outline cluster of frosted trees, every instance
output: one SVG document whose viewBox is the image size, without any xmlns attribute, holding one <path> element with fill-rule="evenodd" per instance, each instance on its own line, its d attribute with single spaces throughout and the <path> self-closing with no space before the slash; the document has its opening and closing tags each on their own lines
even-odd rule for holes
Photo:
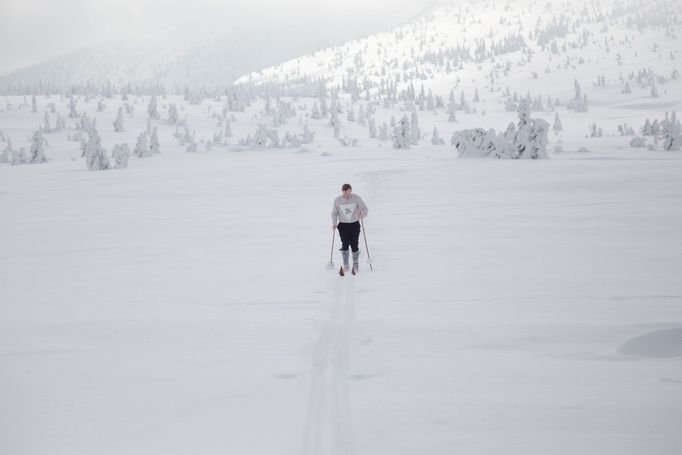
<svg viewBox="0 0 682 455">
<path fill-rule="evenodd" d="M 498 134 L 493 129 L 487 130 L 479 128 L 458 131 L 454 133 L 450 142 L 456 147 L 461 158 L 479 157 L 484 158 L 529 159 L 540 159 L 547 158 L 546 148 L 548 137 L 549 124 L 544 119 L 534 119 L 530 117 L 530 107 L 523 101 L 518 112 L 518 124 L 510 123 L 506 131 Z"/>
<path fill-rule="evenodd" d="M 44 136 L 42 128 L 38 128 L 33 134 L 30 140 L 30 146 L 28 152 L 23 146 L 17 150 L 13 147 L 11 139 L 6 135 L 0 131 L 0 142 L 7 144 L 0 151 L 0 163 L 8 163 L 12 165 L 33 164 L 47 163 L 48 159 L 45 152 L 45 148 L 48 144 L 47 140 Z"/>
</svg>

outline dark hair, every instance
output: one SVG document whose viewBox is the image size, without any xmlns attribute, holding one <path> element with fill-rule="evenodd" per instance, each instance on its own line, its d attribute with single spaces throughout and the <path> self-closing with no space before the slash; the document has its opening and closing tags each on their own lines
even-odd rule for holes
<svg viewBox="0 0 682 455">
<path fill-rule="evenodd" d="M 351 190 L 352 190 L 352 186 L 350 184 L 346 183 L 342 185 L 342 191 Z"/>
</svg>

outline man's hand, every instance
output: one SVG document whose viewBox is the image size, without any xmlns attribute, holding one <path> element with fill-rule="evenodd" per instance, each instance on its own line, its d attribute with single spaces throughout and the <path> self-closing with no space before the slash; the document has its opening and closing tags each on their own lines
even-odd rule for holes
<svg viewBox="0 0 682 455">
<path fill-rule="evenodd" d="M 332 224 L 332 228 L 334 231 L 337 227 L 337 226 L 335 223 L 333 226 Z"/>
</svg>

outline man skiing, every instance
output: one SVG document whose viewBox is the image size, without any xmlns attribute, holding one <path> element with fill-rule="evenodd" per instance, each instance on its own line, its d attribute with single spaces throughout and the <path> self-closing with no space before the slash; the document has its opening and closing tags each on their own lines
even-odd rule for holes
<svg viewBox="0 0 682 455">
<path fill-rule="evenodd" d="M 332 220 L 332 229 L 338 229 L 342 244 L 341 252 L 342 252 L 344 267 L 339 271 L 342 275 L 349 270 L 349 245 L 352 251 L 353 261 L 353 274 L 357 273 L 358 269 L 358 263 L 360 251 L 358 246 L 361 229 L 360 219 L 364 219 L 368 213 L 368 208 L 362 199 L 357 195 L 352 193 L 352 188 L 350 184 L 346 183 L 342 187 L 342 195 L 335 198 L 331 214 Z"/>
</svg>

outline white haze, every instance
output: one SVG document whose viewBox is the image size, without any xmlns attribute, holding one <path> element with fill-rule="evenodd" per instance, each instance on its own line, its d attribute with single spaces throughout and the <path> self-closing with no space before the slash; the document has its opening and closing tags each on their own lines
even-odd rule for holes
<svg viewBox="0 0 682 455">
<path fill-rule="evenodd" d="M 131 40 L 150 31 L 167 31 L 222 27 L 228 28 L 234 27 L 267 26 L 272 32 L 272 39 L 286 42 L 291 30 L 308 30 L 310 34 L 310 47 L 315 48 L 334 44 L 404 22 L 436 2 L 432 0 L 416 0 L 405 6 L 389 0 L 366 2 L 359 0 L 349 0 L 342 2 L 331 0 L 291 0 L 280 2 L 273 0 L 259 1 L 237 0 L 223 2 L 216 0 L 196 0 L 189 4 L 182 0 L 107 0 L 103 1 L 69 0 L 54 2 L 47 0 L 3 0 L 0 4 L 0 75 L 89 46 Z M 300 40 L 296 39 L 290 43 L 294 48 Z M 300 49 L 305 53 L 311 49 Z"/>
</svg>

